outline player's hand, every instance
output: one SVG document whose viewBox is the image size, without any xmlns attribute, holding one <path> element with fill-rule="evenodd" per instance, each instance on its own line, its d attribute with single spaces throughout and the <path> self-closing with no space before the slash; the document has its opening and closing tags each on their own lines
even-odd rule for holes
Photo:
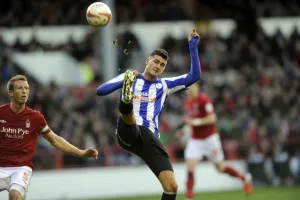
<svg viewBox="0 0 300 200">
<path fill-rule="evenodd" d="M 188 37 L 188 41 L 191 41 L 193 37 L 194 38 L 196 38 L 194 39 L 199 38 L 201 37 L 199 35 L 196 31 L 194 27 L 191 33 L 190 33 Z"/>
<path fill-rule="evenodd" d="M 98 157 L 98 151 L 94 148 L 89 148 L 84 150 L 83 149 L 82 156 L 82 157 L 89 158 L 93 157 L 93 158 L 97 159 Z"/>
<path fill-rule="evenodd" d="M 139 72 L 137 70 L 133 70 L 134 75 L 137 76 L 139 75 Z"/>
<path fill-rule="evenodd" d="M 188 39 L 190 45 L 194 46 L 198 46 L 200 40 L 200 36 L 199 35 L 196 31 L 194 27 L 192 31 L 192 32 L 189 34 Z"/>
<path fill-rule="evenodd" d="M 139 72 L 137 70 L 133 69 L 127 69 L 125 73 L 130 72 L 128 71 L 133 72 L 133 73 L 136 78 L 139 74 Z"/>
</svg>

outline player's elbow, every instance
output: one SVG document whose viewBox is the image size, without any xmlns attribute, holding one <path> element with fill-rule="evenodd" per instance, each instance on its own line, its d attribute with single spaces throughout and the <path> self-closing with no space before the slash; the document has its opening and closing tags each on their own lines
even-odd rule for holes
<svg viewBox="0 0 300 200">
<path fill-rule="evenodd" d="M 200 80 L 200 74 L 197 74 L 192 73 L 188 74 L 188 77 L 186 87 L 188 87 L 195 83 L 196 82 Z"/>
<path fill-rule="evenodd" d="M 200 80 L 200 74 L 196 74 L 193 78 L 194 83 L 195 82 Z"/>
<path fill-rule="evenodd" d="M 193 78 L 195 82 L 199 80 L 200 80 L 201 72 L 201 70 L 197 71 L 197 72 L 192 74 Z M 196 67 L 198 68 L 199 69 L 200 69 L 200 65 Z"/>
<path fill-rule="evenodd" d="M 191 78 L 192 82 L 196 82 L 196 81 L 200 80 L 200 74 L 202 73 L 198 72 L 194 72 L 190 74 L 191 76 Z"/>
</svg>

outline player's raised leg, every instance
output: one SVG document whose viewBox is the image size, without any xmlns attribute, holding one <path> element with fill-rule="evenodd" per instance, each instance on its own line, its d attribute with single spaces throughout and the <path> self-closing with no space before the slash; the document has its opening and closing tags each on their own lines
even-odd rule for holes
<svg viewBox="0 0 300 200">
<path fill-rule="evenodd" d="M 165 170 L 165 171 L 160 172 L 158 178 L 159 179 L 164 190 L 164 192 L 162 196 L 161 200 L 175 200 L 176 198 L 178 187 L 177 182 L 176 184 L 175 176 L 173 171 L 169 171 Z"/>
<path fill-rule="evenodd" d="M 124 75 L 122 92 L 121 94 L 121 98 L 119 102 L 119 109 L 120 115 L 118 119 L 117 126 L 117 135 L 119 144 L 125 149 L 139 155 L 140 152 L 135 152 L 133 148 L 133 147 L 137 140 L 140 134 L 140 132 L 139 128 L 136 124 L 136 122 L 133 111 L 133 104 L 132 100 L 133 96 L 133 90 L 134 80 L 136 76 L 137 75 L 133 72 L 135 71 L 127 70 Z"/>
<path fill-rule="evenodd" d="M 129 125 L 131 125 L 136 124 L 135 117 L 134 119 L 133 106 L 132 100 L 133 96 L 133 90 L 134 80 L 136 76 L 133 70 L 127 70 L 124 75 L 124 78 L 122 92 L 122 96 L 119 102 L 119 106 L 120 116 L 125 123 Z"/>
</svg>

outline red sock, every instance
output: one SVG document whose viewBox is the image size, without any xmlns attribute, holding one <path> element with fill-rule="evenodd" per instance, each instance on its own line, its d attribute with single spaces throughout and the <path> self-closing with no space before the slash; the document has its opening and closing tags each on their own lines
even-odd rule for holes
<svg viewBox="0 0 300 200">
<path fill-rule="evenodd" d="M 245 175 L 239 172 L 235 169 L 229 166 L 225 166 L 224 171 L 222 172 L 229 174 L 231 176 L 238 178 L 242 180 L 244 180 L 245 176 Z"/>
<path fill-rule="evenodd" d="M 188 172 L 188 176 L 186 184 L 186 198 L 191 198 L 193 197 L 193 193 L 194 179 L 194 173 L 192 172 Z"/>
</svg>

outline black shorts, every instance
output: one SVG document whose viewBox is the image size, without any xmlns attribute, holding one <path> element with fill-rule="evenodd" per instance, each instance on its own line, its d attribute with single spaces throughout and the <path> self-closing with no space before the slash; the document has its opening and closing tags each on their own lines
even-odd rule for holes
<svg viewBox="0 0 300 200">
<path fill-rule="evenodd" d="M 142 126 L 134 125 L 128 125 L 119 117 L 117 124 L 117 135 L 118 141 L 121 147 L 133 153 L 142 158 L 156 176 L 158 177 L 160 172 L 167 170 L 169 171 L 173 171 L 172 165 L 169 158 L 168 154 L 158 137 L 147 128 Z"/>
</svg>

